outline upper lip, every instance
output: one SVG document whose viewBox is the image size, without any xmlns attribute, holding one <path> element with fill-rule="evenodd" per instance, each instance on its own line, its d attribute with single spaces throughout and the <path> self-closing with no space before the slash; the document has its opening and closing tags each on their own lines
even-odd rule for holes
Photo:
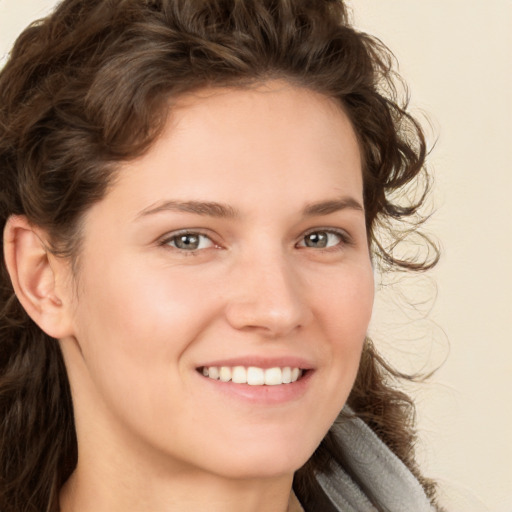
<svg viewBox="0 0 512 512">
<path fill-rule="evenodd" d="M 284 367 L 299 368 L 305 370 L 314 369 L 314 366 L 311 361 L 301 357 L 292 356 L 274 357 L 266 357 L 249 355 L 247 356 L 209 361 L 199 364 L 197 368 L 210 367 L 233 367 L 237 366 L 252 367 L 257 367 L 265 369 L 278 367 L 282 368 Z"/>
</svg>

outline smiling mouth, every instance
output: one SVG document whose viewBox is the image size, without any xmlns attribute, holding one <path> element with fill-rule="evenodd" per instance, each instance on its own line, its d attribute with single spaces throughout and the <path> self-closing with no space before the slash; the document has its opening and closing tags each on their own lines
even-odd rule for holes
<svg viewBox="0 0 512 512">
<path fill-rule="evenodd" d="M 284 367 L 262 368 L 251 366 L 247 367 L 241 366 L 236 366 L 232 367 L 224 366 L 219 367 L 215 366 L 197 368 L 198 371 L 206 378 L 223 382 L 232 382 L 235 384 L 247 384 L 253 386 L 273 386 L 293 383 L 302 378 L 306 371 L 297 367 Z"/>
</svg>

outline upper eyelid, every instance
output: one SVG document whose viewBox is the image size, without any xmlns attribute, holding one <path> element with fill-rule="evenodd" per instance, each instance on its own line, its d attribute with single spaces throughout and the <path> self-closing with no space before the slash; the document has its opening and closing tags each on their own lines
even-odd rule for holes
<svg viewBox="0 0 512 512">
<path fill-rule="evenodd" d="M 305 236 L 308 234 L 316 232 L 320 232 L 339 233 L 344 233 L 348 234 L 345 229 L 340 228 L 325 226 L 320 226 L 318 227 L 310 228 L 306 230 L 303 232 L 303 236 Z"/>
<path fill-rule="evenodd" d="M 206 236 L 211 238 L 210 230 L 203 228 L 183 228 L 181 229 L 171 230 L 167 232 L 163 235 L 158 238 L 162 239 L 167 238 L 172 238 L 180 235 L 189 234 L 194 234 Z"/>
</svg>

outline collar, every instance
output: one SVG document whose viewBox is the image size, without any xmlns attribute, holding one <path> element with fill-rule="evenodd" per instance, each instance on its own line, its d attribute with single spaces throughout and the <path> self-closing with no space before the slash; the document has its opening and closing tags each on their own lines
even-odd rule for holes
<svg viewBox="0 0 512 512">
<path fill-rule="evenodd" d="M 390 512 L 434 512 L 435 510 L 419 482 L 405 465 L 361 419 L 353 416 L 353 412 L 346 406 L 345 410 L 351 417 L 347 419 L 343 417 L 332 426 L 331 430 L 340 446 L 344 456 L 343 463 L 333 453 L 333 468 L 329 474 L 319 473 L 315 476 L 319 485 L 318 492 L 323 495 L 313 496 L 313 501 L 320 507 L 307 512 L 325 511 L 340 512 L 376 512 L 381 509 Z M 373 503 L 378 504 L 378 510 Z"/>
</svg>

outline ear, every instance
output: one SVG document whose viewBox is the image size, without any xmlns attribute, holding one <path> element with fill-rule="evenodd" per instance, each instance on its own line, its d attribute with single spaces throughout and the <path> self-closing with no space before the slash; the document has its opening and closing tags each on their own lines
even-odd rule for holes
<svg viewBox="0 0 512 512">
<path fill-rule="evenodd" d="M 47 241 L 48 237 L 44 231 L 31 225 L 25 216 L 11 216 L 7 221 L 4 231 L 4 255 L 6 264 L 14 290 L 19 301 L 28 314 L 45 333 L 54 338 L 61 339 L 71 334 L 70 300 L 72 296 L 70 292 L 71 273 L 68 262 L 61 258 L 55 257 L 48 249 Z"/>
</svg>

